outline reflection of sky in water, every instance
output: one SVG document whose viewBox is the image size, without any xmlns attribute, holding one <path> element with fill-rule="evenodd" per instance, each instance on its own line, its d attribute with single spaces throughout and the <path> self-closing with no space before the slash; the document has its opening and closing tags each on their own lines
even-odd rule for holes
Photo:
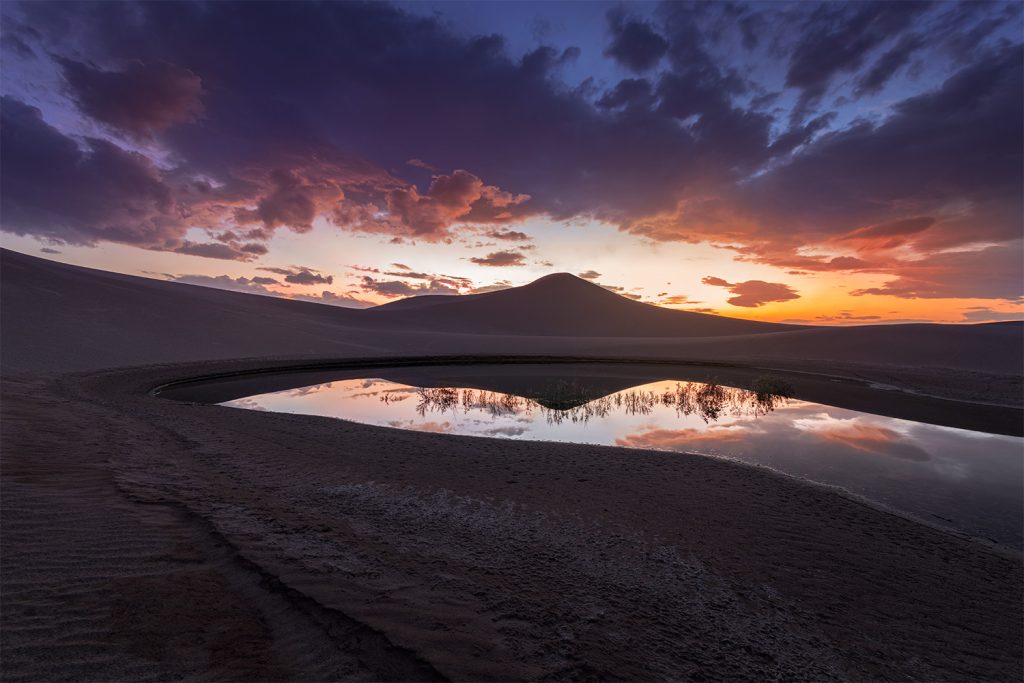
<svg viewBox="0 0 1024 683">
<path fill-rule="evenodd" d="M 693 396 L 706 395 L 708 384 L 668 381 L 649 383 L 565 410 L 552 410 L 530 399 L 478 390 L 419 389 L 381 379 L 354 379 L 247 397 L 225 404 L 236 407 L 337 417 L 377 425 L 434 432 L 505 438 L 589 443 L 709 454 L 770 467 L 787 474 L 843 488 L 892 507 L 1016 547 L 1021 547 L 1022 490 L 1024 483 L 1024 439 L 986 434 L 884 417 L 796 400 L 782 401 L 767 413 L 754 404 L 751 392 L 723 388 L 725 401 L 718 419 L 693 406 Z"/>
</svg>

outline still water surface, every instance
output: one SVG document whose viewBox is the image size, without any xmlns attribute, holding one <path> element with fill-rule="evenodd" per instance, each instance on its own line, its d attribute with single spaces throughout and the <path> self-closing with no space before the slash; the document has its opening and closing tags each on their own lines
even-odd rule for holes
<svg viewBox="0 0 1024 683">
<path fill-rule="evenodd" d="M 847 490 L 900 511 L 1017 549 L 1022 547 L 1022 499 L 1024 495 L 1024 439 L 918 423 L 788 398 L 784 385 L 762 384 L 760 393 L 711 383 L 664 380 L 632 385 L 627 377 L 545 377 L 504 370 L 490 378 L 485 366 L 446 377 L 440 368 L 401 381 L 370 377 L 346 379 L 251 396 L 223 403 L 232 407 L 336 417 L 376 425 L 431 432 L 504 438 L 598 444 L 703 454 L 738 460 Z"/>
</svg>

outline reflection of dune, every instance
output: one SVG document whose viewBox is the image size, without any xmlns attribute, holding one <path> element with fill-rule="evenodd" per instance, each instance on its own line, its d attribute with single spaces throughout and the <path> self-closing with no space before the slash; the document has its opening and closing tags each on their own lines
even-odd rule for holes
<svg viewBox="0 0 1024 683">
<path fill-rule="evenodd" d="M 717 420 L 726 412 L 736 416 L 745 415 L 757 416 L 766 414 L 785 401 L 785 397 L 765 390 L 757 392 L 696 382 L 678 382 L 673 385 L 656 383 L 594 399 L 586 399 L 575 385 L 556 386 L 558 394 L 541 399 L 506 393 L 450 387 L 415 388 L 419 396 L 418 413 L 423 417 L 428 412 L 446 412 L 462 407 L 463 413 L 472 410 L 484 411 L 493 416 L 508 416 L 541 412 L 550 424 L 573 423 L 585 423 L 595 418 L 605 418 L 615 411 L 630 415 L 648 415 L 658 407 L 671 407 L 680 415 L 698 414 L 706 423 Z"/>
<path fill-rule="evenodd" d="M 858 418 L 839 420 L 826 415 L 794 421 L 794 426 L 829 442 L 844 444 L 857 450 L 920 462 L 927 461 L 932 458 L 928 452 L 916 445 L 906 441 L 906 436 L 892 429 L 867 423 Z"/>
<path fill-rule="evenodd" d="M 653 429 L 649 431 L 636 434 L 632 434 L 616 439 L 616 445 L 624 447 L 663 450 L 685 450 L 695 444 L 738 442 L 744 440 L 748 434 L 744 426 L 734 423 L 727 425 L 716 425 L 704 430 L 694 428 L 674 429 Z"/>
</svg>

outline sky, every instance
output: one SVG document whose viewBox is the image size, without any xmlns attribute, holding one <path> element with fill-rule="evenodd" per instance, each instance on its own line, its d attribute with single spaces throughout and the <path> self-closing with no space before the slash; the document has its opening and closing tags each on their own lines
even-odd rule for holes
<svg viewBox="0 0 1024 683">
<path fill-rule="evenodd" d="M 77 265 L 255 293 L 361 308 L 419 294 L 470 294 L 520 285 L 552 272 L 571 272 L 633 299 L 667 307 L 755 319 L 844 325 L 916 321 L 982 322 L 1024 318 L 1022 2 L 721 3 L 489 2 L 312 3 L 60 2 L 0 4 L 0 242 L 8 248 Z"/>
</svg>

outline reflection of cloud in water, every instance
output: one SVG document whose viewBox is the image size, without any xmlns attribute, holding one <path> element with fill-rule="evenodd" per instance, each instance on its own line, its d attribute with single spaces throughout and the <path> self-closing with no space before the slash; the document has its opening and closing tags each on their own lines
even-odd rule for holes
<svg viewBox="0 0 1024 683">
<path fill-rule="evenodd" d="M 332 388 L 332 383 L 330 382 L 292 389 L 282 393 L 290 397 L 299 397 L 313 394 L 328 390 Z"/>
<path fill-rule="evenodd" d="M 226 403 L 224 405 L 232 407 L 266 412 L 267 408 L 260 404 L 258 401 L 251 397 L 237 399 Z"/>
<path fill-rule="evenodd" d="M 502 436 L 511 437 L 520 436 L 528 431 L 528 429 L 523 427 L 509 426 L 502 427 L 497 427 L 485 430 L 481 433 L 490 436 Z"/>
<path fill-rule="evenodd" d="M 398 420 L 387 422 L 388 425 L 395 428 L 436 433 L 445 433 L 451 430 L 451 423 L 447 421 L 443 422 L 430 421 L 424 422 L 420 422 L 411 420 Z"/>
<path fill-rule="evenodd" d="M 746 424 L 732 423 L 720 425 L 712 425 L 705 429 L 692 428 L 672 429 L 656 428 L 618 438 L 615 442 L 617 446 L 663 450 L 685 450 L 694 444 L 737 442 L 744 440 L 750 435 Z"/>
<path fill-rule="evenodd" d="M 873 424 L 860 417 L 845 419 L 833 418 L 824 412 L 813 416 L 793 420 L 793 427 L 829 442 L 844 444 L 857 450 L 920 462 L 931 460 L 931 455 L 922 448 L 908 441 L 908 435 L 894 429 Z"/>
</svg>

